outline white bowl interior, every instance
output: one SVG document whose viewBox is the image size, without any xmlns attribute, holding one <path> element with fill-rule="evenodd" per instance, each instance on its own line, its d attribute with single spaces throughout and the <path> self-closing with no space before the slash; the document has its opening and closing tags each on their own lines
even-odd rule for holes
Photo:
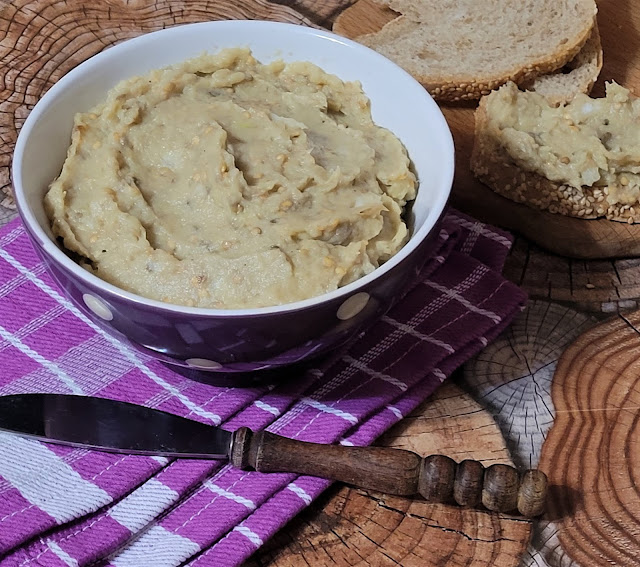
<svg viewBox="0 0 640 567">
<path fill-rule="evenodd" d="M 373 273 L 328 295 L 345 294 L 401 261 L 431 229 L 443 210 L 449 195 L 454 169 L 453 142 L 446 122 L 437 106 L 419 83 L 393 63 L 368 48 L 330 33 L 296 25 L 257 21 L 218 21 L 179 26 L 141 36 L 106 50 L 88 60 L 67 74 L 46 93 L 28 117 L 20 133 L 14 154 L 13 175 L 16 200 L 22 216 L 47 252 L 83 278 L 91 280 L 116 293 L 161 307 L 206 314 L 215 310 L 172 306 L 144 299 L 106 284 L 76 265 L 55 245 L 43 205 L 43 197 L 50 183 L 60 172 L 69 145 L 74 113 L 88 109 L 105 99 L 106 92 L 121 80 L 188 59 L 206 52 L 214 52 L 227 47 L 249 47 L 258 60 L 265 62 L 280 59 L 287 61 L 306 60 L 345 80 L 359 80 L 371 102 L 372 116 L 376 123 L 387 128 L 400 138 L 407 149 L 420 182 L 418 196 L 413 206 L 413 234 L 409 243 L 394 257 Z M 322 300 L 325 296 L 273 308 L 216 312 L 249 314 L 298 308 Z"/>
</svg>

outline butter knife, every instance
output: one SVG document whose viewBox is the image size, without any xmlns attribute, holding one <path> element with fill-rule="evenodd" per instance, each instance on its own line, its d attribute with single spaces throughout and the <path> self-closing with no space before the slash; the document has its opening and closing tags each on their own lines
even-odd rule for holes
<svg viewBox="0 0 640 567">
<path fill-rule="evenodd" d="M 19 394 L 0 396 L 0 429 L 43 441 L 116 453 L 185 458 L 226 459 L 239 469 L 266 472 L 285 472 L 305 474 L 339 481 L 359 487 L 396 495 L 410 496 L 419 494 L 428 501 L 457 504 L 468 507 L 483 507 L 489 510 L 534 517 L 543 513 L 548 480 L 542 471 L 532 469 L 519 473 L 515 468 L 499 463 L 486 468 L 479 461 L 465 460 L 459 463 L 444 455 L 433 455 L 422 458 L 411 451 L 380 447 L 359 447 L 311 443 L 290 439 L 265 431 L 253 431 L 244 426 L 232 432 L 158 410 L 134 404 L 95 397 L 57 394 Z"/>
</svg>

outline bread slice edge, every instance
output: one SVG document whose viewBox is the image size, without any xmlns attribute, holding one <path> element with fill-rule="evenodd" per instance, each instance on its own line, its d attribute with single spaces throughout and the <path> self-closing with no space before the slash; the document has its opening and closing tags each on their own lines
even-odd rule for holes
<svg viewBox="0 0 640 567">
<path fill-rule="evenodd" d="M 569 102 L 579 93 L 589 94 L 599 75 L 603 65 L 603 54 L 598 25 L 595 24 L 589 38 L 579 53 L 564 66 L 571 69 L 565 74 L 564 69 L 535 77 L 532 81 L 519 85 L 524 89 L 533 91 L 543 95 L 554 106 Z"/>
</svg>

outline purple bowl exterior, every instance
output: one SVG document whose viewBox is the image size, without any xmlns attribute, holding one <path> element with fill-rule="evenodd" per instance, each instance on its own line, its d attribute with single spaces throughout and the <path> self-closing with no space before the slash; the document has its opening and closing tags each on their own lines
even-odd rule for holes
<svg viewBox="0 0 640 567">
<path fill-rule="evenodd" d="M 391 270 L 358 289 L 354 293 L 366 292 L 371 296 L 364 309 L 350 319 L 342 320 L 337 317 L 337 311 L 349 296 L 344 296 L 301 309 L 264 315 L 196 315 L 165 310 L 109 292 L 96 285 L 82 281 L 64 266 L 46 254 L 27 226 L 27 231 L 36 250 L 54 279 L 74 305 L 109 334 L 130 344 L 156 359 L 167 364 L 193 368 L 186 361 L 192 358 L 199 358 L 217 362 L 221 367 L 204 371 L 214 373 L 248 372 L 275 368 L 295 364 L 318 356 L 342 345 L 387 312 L 419 272 L 428 258 L 432 255 L 438 236 L 442 215 L 430 232 L 406 258 Z M 100 298 L 108 305 L 113 317 L 112 321 L 105 321 L 87 308 L 83 299 L 85 293 Z"/>
</svg>

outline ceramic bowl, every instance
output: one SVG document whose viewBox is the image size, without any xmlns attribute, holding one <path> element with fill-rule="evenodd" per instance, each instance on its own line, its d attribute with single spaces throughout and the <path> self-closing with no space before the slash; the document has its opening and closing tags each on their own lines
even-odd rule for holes
<svg viewBox="0 0 640 567">
<path fill-rule="evenodd" d="M 222 373 L 254 371 L 292 364 L 321 354 L 348 340 L 387 311 L 410 279 L 416 275 L 434 248 L 440 220 L 449 197 L 454 168 L 454 153 L 451 133 L 440 110 L 420 84 L 392 62 L 368 48 L 331 33 L 297 25 L 260 21 L 215 21 L 174 27 L 128 40 L 87 60 L 58 81 L 37 103 L 20 131 L 13 160 L 13 180 L 18 210 L 35 247 L 50 272 L 72 303 L 108 332 L 127 340 L 164 362 L 184 368 Z M 275 59 L 310 61 L 344 80 L 359 80 L 370 101 L 374 122 L 391 130 L 405 144 L 421 185 L 410 214 L 411 238 L 399 253 L 372 273 L 333 292 L 307 300 L 268 308 L 226 310 L 184 307 L 147 299 L 100 280 L 70 259 L 54 240 L 43 206 L 43 197 L 51 181 L 59 174 L 69 145 L 74 113 L 87 110 L 104 99 L 108 90 L 121 80 L 194 57 L 206 51 L 213 52 L 232 46 L 248 46 L 263 64 Z"/>
</svg>

